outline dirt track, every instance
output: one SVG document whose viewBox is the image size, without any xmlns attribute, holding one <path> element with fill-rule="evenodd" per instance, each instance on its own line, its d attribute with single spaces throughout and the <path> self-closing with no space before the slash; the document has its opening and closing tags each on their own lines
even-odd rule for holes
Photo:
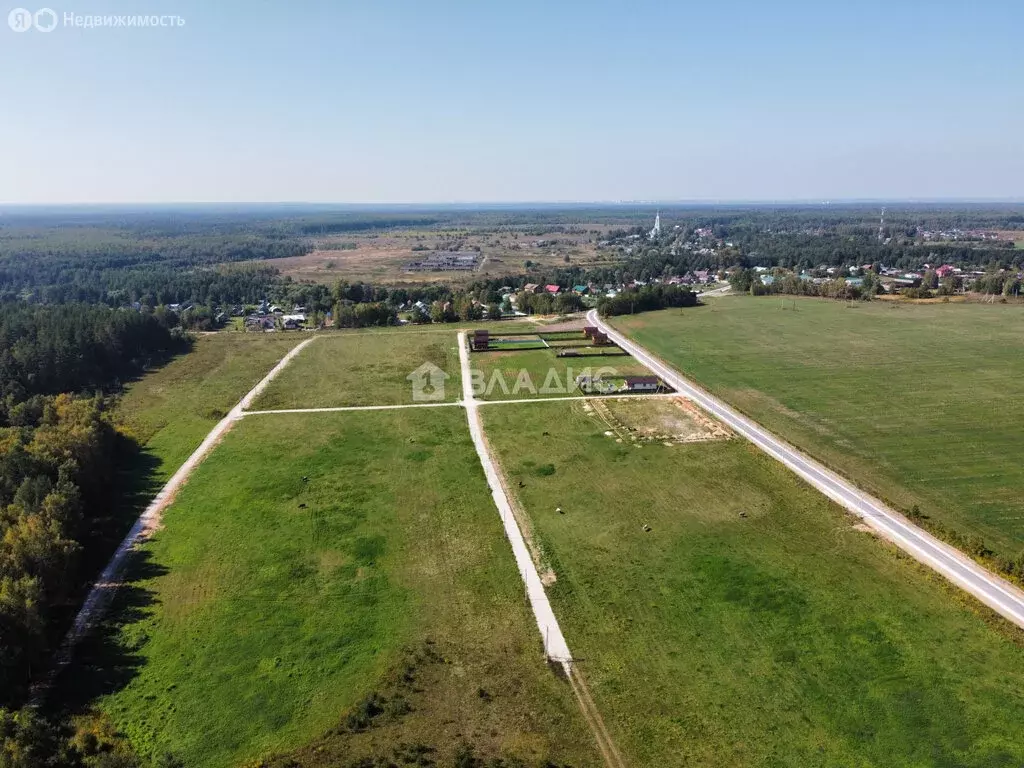
<svg viewBox="0 0 1024 768">
<path fill-rule="evenodd" d="M 33 700 L 37 701 L 45 694 L 57 673 L 70 662 L 76 646 L 106 610 L 119 585 L 126 565 L 135 546 L 159 527 L 163 512 L 193 472 L 265 388 L 288 364 L 300 351 L 313 341 L 314 337 L 301 342 L 288 352 L 263 379 L 252 388 L 213 429 L 151 501 L 119 545 L 84 601 L 56 656 L 54 667 L 49 676 L 33 690 Z"/>
</svg>

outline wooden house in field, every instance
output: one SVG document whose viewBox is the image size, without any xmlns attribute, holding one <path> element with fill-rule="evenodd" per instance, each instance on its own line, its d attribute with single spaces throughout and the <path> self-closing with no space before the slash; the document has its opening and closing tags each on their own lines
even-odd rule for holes
<svg viewBox="0 0 1024 768">
<path fill-rule="evenodd" d="M 582 329 L 584 337 L 588 338 L 592 338 L 593 334 L 598 331 L 597 327 L 593 326 L 586 326 Z"/>
<path fill-rule="evenodd" d="M 490 342 L 488 330 L 475 330 L 471 339 L 471 351 L 488 351 Z"/>
<path fill-rule="evenodd" d="M 607 334 L 598 330 L 595 330 L 591 337 L 595 346 L 611 346 L 612 343 Z"/>
</svg>

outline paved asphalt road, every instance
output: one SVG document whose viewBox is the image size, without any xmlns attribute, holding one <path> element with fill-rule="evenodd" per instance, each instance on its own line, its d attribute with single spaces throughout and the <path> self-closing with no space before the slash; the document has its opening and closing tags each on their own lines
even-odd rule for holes
<svg viewBox="0 0 1024 768">
<path fill-rule="evenodd" d="M 601 322 L 595 310 L 588 313 L 588 320 L 602 329 L 617 343 L 679 392 L 692 400 L 771 456 L 784 464 L 807 482 L 846 509 L 864 519 L 867 524 L 901 548 L 1017 625 L 1024 628 L 1024 592 L 982 567 L 962 553 L 937 539 L 913 524 L 908 519 L 857 488 L 851 483 L 773 435 L 717 398 L 699 388 L 635 343 Z"/>
</svg>

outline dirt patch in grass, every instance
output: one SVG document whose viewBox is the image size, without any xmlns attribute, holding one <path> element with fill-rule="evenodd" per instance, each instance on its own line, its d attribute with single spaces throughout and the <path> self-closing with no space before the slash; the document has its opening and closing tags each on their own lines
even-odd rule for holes
<svg viewBox="0 0 1024 768">
<path fill-rule="evenodd" d="M 851 479 L 865 490 L 906 511 L 917 504 L 924 515 L 964 537 L 979 536 L 996 557 L 1015 558 L 1024 541 L 1024 506 L 1021 495 L 1005 492 L 1024 483 L 1024 444 L 1019 437 L 1019 421 L 1008 417 L 1005 406 L 1024 395 L 1024 317 L 1016 306 L 998 304 L 866 302 L 849 311 L 843 302 L 795 299 L 795 311 L 780 311 L 777 302 L 739 295 L 714 302 L 715 310 L 648 313 L 640 326 L 636 318 L 616 318 L 615 324 L 633 334 L 642 345 L 783 438 Z"/>
<path fill-rule="evenodd" d="M 584 404 L 584 409 L 607 426 L 612 435 L 623 441 L 636 442 L 687 443 L 724 439 L 728 439 L 732 434 L 724 425 L 708 416 L 687 399 L 680 398 L 617 398 L 595 399 Z"/>
<path fill-rule="evenodd" d="M 543 331 L 545 334 L 549 333 L 578 332 L 582 335 L 582 329 L 588 325 L 586 318 L 580 318 L 567 321 L 551 323 L 543 326 Z"/>
</svg>

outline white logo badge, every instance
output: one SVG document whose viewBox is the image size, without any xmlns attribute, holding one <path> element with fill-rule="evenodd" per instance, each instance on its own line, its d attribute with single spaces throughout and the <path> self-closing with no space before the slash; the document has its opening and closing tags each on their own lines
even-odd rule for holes
<svg viewBox="0 0 1024 768">
<path fill-rule="evenodd" d="M 34 16 L 34 23 L 37 30 L 41 32 L 51 32 L 57 25 L 57 15 L 52 9 L 44 8 L 36 12 Z"/>
<path fill-rule="evenodd" d="M 16 32 L 25 32 L 33 28 L 41 32 L 49 32 L 54 30 L 59 22 L 56 12 L 49 8 L 42 8 L 34 13 L 24 8 L 15 8 L 9 12 L 8 23 L 11 29 Z"/>
<path fill-rule="evenodd" d="M 422 402 L 443 401 L 445 397 L 445 382 L 450 376 L 439 367 L 427 361 L 406 377 L 411 382 L 412 390 L 412 398 L 414 402 Z"/>
<path fill-rule="evenodd" d="M 8 23 L 11 29 L 16 32 L 23 32 L 27 31 L 33 27 L 33 14 L 29 10 L 22 8 L 16 8 L 11 10 L 8 16 Z"/>
</svg>

